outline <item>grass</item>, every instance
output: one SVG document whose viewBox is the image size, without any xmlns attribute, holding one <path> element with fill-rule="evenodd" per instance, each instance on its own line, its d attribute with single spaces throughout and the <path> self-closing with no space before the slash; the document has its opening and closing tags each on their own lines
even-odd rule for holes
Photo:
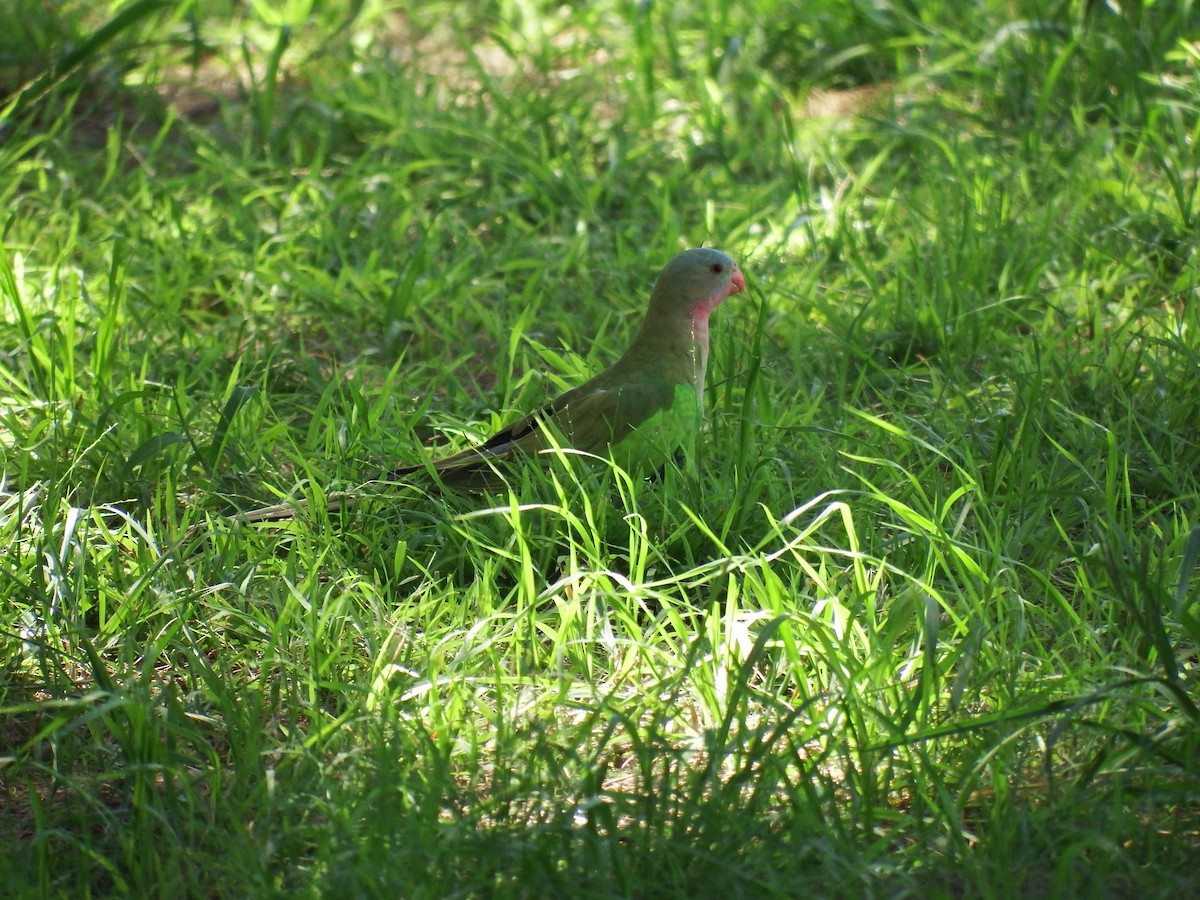
<svg viewBox="0 0 1200 900">
<path fill-rule="evenodd" d="M 758 896 L 1185 896 L 1195 891 L 1199 830 L 1200 338 L 1196 157 L 1200 128 L 1200 16 L 1193 4 L 745 2 L 545 4 L 20 2 L 0 13 L 1 296 L 0 363 L 0 877 L 13 895 Z M 238 508 L 352 488 L 437 446 L 461 447 L 615 358 L 634 330 L 655 272 L 678 249 L 707 242 L 737 256 L 751 287 L 717 312 L 699 467 L 646 482 L 563 459 L 516 477 L 511 493 L 465 498 L 398 484 L 345 513 L 307 512 L 285 526 L 237 526 L 223 517 Z"/>
</svg>

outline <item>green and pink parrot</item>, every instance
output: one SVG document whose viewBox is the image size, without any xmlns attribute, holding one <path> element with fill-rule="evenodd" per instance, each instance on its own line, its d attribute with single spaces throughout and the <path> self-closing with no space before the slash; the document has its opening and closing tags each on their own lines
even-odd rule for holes
<svg viewBox="0 0 1200 900">
<path fill-rule="evenodd" d="M 625 354 L 607 369 L 495 434 L 483 444 L 423 465 L 406 466 L 393 471 L 392 477 L 402 478 L 429 471 L 447 484 L 495 483 L 495 464 L 515 454 L 532 454 L 559 446 L 611 458 L 628 471 L 644 471 L 664 463 L 680 448 L 688 449 L 702 422 L 704 381 L 709 349 L 709 315 L 724 298 L 745 289 L 744 278 L 733 258 L 715 249 L 695 249 L 681 253 L 669 262 L 656 282 L 642 326 Z"/>
<path fill-rule="evenodd" d="M 644 472 L 660 466 L 680 450 L 689 452 L 702 423 L 704 383 L 709 349 L 709 315 L 726 297 L 745 290 L 745 280 L 734 259 L 715 249 L 701 248 L 678 253 L 664 268 L 654 286 L 645 318 L 629 349 L 607 369 L 498 432 L 482 444 L 441 459 L 398 468 L 379 481 L 406 480 L 428 476 L 450 487 L 484 488 L 503 484 L 502 472 L 507 461 L 558 448 L 570 448 L 614 460 L 629 472 Z M 297 508 L 291 504 L 246 512 L 237 517 L 243 521 L 262 521 L 289 518 Z M 330 498 L 330 508 L 346 507 L 353 499 L 345 495 Z"/>
</svg>

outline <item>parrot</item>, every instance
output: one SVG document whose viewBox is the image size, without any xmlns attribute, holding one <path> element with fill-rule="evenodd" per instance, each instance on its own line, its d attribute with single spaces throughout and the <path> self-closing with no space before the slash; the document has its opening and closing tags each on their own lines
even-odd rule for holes
<svg viewBox="0 0 1200 900">
<path fill-rule="evenodd" d="M 397 467 L 375 483 L 432 478 L 435 483 L 470 490 L 488 489 L 502 484 L 504 463 L 562 447 L 610 459 L 629 472 L 644 472 L 661 466 L 679 452 L 689 453 L 703 421 L 704 382 L 709 352 L 709 316 L 725 298 L 745 290 L 745 278 L 734 258 L 714 248 L 697 248 L 681 252 L 667 263 L 655 282 L 643 322 L 625 353 L 606 369 L 497 432 L 481 444 L 443 458 Z M 294 517 L 298 505 L 286 504 L 242 512 L 236 518 L 242 522 L 272 521 Z M 345 494 L 328 497 L 331 511 L 351 505 L 354 498 Z"/>
</svg>

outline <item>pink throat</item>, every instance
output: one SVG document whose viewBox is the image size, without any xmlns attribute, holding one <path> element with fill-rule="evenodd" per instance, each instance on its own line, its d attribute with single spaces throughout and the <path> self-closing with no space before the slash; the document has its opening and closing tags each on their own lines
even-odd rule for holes
<svg viewBox="0 0 1200 900">
<path fill-rule="evenodd" d="M 697 340 L 707 345 L 709 333 L 709 317 L 714 309 L 727 297 L 733 294 L 742 292 L 745 288 L 744 278 L 739 271 L 735 271 L 730 283 L 723 289 L 716 292 L 700 301 L 691 311 L 691 318 L 693 326 L 693 332 Z"/>
</svg>

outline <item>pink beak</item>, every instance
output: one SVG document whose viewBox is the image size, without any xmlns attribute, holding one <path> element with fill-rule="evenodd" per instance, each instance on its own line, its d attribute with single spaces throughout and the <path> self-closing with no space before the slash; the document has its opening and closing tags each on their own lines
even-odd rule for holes
<svg viewBox="0 0 1200 900">
<path fill-rule="evenodd" d="M 745 289 L 745 279 L 740 269 L 735 269 L 731 278 L 731 287 L 730 294 L 743 292 Z"/>
</svg>

